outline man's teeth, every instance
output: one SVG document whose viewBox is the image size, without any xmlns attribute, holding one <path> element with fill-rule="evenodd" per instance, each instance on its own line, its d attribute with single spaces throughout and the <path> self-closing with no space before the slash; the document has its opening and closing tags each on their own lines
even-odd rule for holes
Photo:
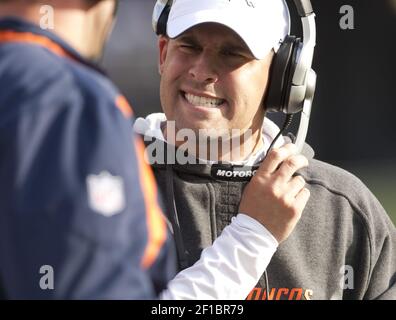
<svg viewBox="0 0 396 320">
<path fill-rule="evenodd" d="M 225 101 L 222 99 L 210 98 L 197 96 L 187 93 L 186 92 L 185 96 L 188 102 L 195 106 L 213 107 L 217 107 L 223 103 Z"/>
</svg>

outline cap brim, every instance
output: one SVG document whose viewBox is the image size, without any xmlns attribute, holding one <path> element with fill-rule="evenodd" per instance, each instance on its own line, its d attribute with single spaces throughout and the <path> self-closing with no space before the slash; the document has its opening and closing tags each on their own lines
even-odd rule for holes
<svg viewBox="0 0 396 320">
<path fill-rule="evenodd" d="M 267 35 L 261 34 L 260 39 L 257 38 L 257 35 L 251 32 L 252 28 L 249 24 L 250 23 L 245 21 L 242 23 L 237 21 L 239 19 L 232 19 L 227 15 L 218 10 L 205 10 L 203 11 L 199 11 L 169 20 L 167 26 L 167 33 L 170 38 L 176 38 L 189 29 L 199 24 L 206 23 L 217 23 L 225 26 L 233 30 L 246 44 L 251 51 L 254 57 L 258 59 L 262 59 L 266 57 L 270 51 L 274 48 L 274 44 L 280 39 L 274 39 L 274 35 L 270 33 L 271 29 L 268 29 L 269 33 Z"/>
</svg>

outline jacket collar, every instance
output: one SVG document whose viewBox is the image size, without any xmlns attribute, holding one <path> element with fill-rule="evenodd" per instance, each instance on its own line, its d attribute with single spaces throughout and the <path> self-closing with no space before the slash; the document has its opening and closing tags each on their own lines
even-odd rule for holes
<svg viewBox="0 0 396 320">
<path fill-rule="evenodd" d="M 55 54 L 62 57 L 71 59 L 87 66 L 103 74 L 105 72 L 95 64 L 88 60 L 78 53 L 78 52 L 62 39 L 54 33 L 43 29 L 36 25 L 23 19 L 16 17 L 6 17 L 1 19 L 0 20 L 0 42 L 19 42 L 35 44 L 44 47 Z"/>
<path fill-rule="evenodd" d="M 167 166 L 171 166 L 174 171 L 204 177 L 210 177 L 215 180 L 230 181 L 249 181 L 253 176 L 261 163 L 261 162 L 253 166 L 239 165 L 235 165 L 227 163 L 200 163 L 198 159 L 186 153 L 183 156 L 183 163 L 178 162 L 179 157 L 176 156 L 178 150 L 173 146 L 160 139 L 153 138 L 151 141 L 146 141 L 146 152 L 150 164 L 154 168 L 165 170 Z M 315 154 L 313 149 L 306 143 L 303 148 L 302 154 L 310 160 L 313 159 Z M 290 133 L 284 137 L 286 143 L 295 141 L 295 136 Z"/>
</svg>

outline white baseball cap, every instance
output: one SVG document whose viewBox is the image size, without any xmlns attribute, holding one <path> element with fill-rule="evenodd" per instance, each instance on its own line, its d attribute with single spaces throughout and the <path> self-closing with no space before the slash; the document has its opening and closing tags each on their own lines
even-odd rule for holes
<svg viewBox="0 0 396 320">
<path fill-rule="evenodd" d="M 277 51 L 281 42 L 290 31 L 290 14 L 285 0 L 174 0 L 171 8 L 167 25 L 167 33 L 170 38 L 175 38 L 188 29 L 194 26 L 202 23 L 211 22 L 218 23 L 228 27 L 237 33 L 245 42 L 256 59 L 263 59 L 273 49 Z"/>
</svg>

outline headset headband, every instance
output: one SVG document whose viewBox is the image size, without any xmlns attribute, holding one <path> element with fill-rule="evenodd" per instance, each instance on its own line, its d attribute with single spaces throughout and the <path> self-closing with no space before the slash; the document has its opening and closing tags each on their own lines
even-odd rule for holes
<svg viewBox="0 0 396 320">
<path fill-rule="evenodd" d="M 297 11 L 300 17 L 305 17 L 310 15 L 313 13 L 313 9 L 310 0 L 294 0 L 294 3 L 297 9 Z"/>
</svg>

